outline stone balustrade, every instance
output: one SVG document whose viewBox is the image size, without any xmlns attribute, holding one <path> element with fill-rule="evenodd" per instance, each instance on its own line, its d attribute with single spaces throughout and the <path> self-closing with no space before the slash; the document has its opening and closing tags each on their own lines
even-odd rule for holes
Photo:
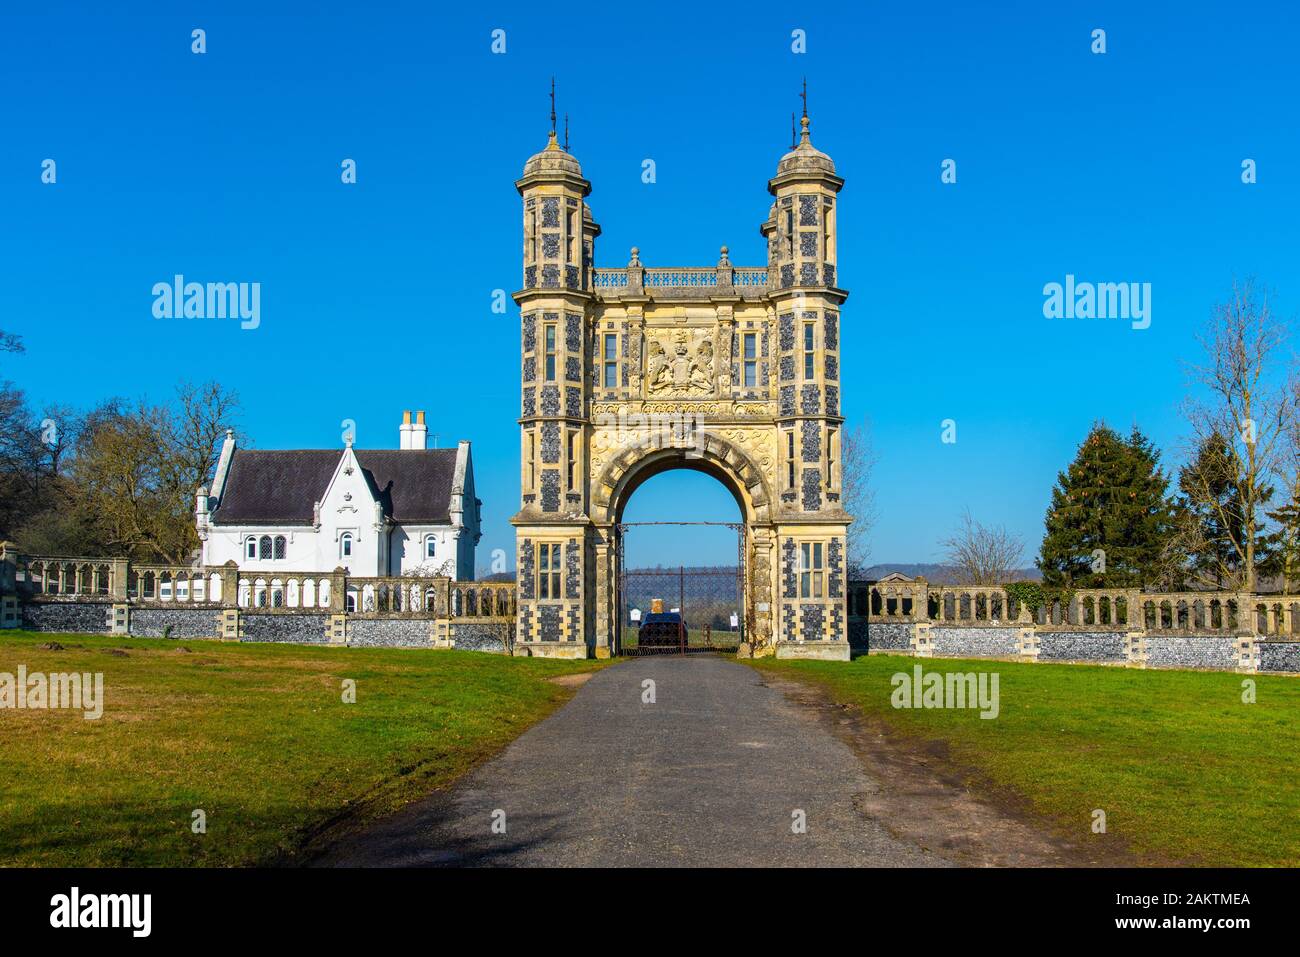
<svg viewBox="0 0 1300 957">
<path fill-rule="evenodd" d="M 127 571 L 126 599 L 131 603 L 146 606 L 164 606 L 172 604 L 204 604 L 221 605 L 225 580 L 218 571 L 166 565 L 140 565 L 130 564 Z"/>
<path fill-rule="evenodd" d="M 931 585 L 923 580 L 890 582 L 858 581 L 849 583 L 848 606 L 850 617 L 885 623 L 927 622 L 945 626 L 977 626 L 1012 625 L 1068 629 L 1080 628 L 1117 629 L 1155 633 L 1249 633 L 1261 636 L 1290 636 L 1300 634 L 1300 596 L 1208 591 L 1148 592 L 1132 589 L 1080 589 L 1070 593 L 1067 601 L 1057 597 L 1033 609 L 1014 599 L 1003 587 Z"/>
<path fill-rule="evenodd" d="M 734 267 L 725 262 L 715 267 L 643 267 L 639 262 L 624 268 L 600 268 L 592 270 L 592 286 L 599 297 L 638 296 L 644 294 L 665 298 L 688 296 L 707 296 L 715 293 L 745 297 L 752 294 L 767 293 L 769 277 L 766 267 Z"/>
<path fill-rule="evenodd" d="M 162 609 L 185 606 L 200 609 L 234 609 L 260 614 L 341 614 L 361 618 L 470 619 L 487 623 L 513 621 L 517 608 L 515 582 L 456 582 L 444 577 L 355 577 L 341 567 L 330 573 L 283 571 L 240 571 L 234 562 L 218 567 L 186 567 L 173 565 L 131 563 L 125 559 L 30 556 L 16 554 L 8 543 L 0 543 L 0 593 L 13 596 L 25 604 L 68 603 L 96 603 L 146 609 Z"/>
<path fill-rule="evenodd" d="M 482 582 L 478 583 L 450 583 L 450 618 L 497 619 L 513 620 L 517 609 L 515 582 Z"/>
<path fill-rule="evenodd" d="M 4 576 L 19 595 L 42 600 L 73 599 L 89 597 L 110 598 L 120 595 L 125 585 L 125 561 L 120 559 L 61 557 L 45 557 L 10 555 L 0 549 L 0 558 L 4 558 L 9 567 Z"/>
</svg>

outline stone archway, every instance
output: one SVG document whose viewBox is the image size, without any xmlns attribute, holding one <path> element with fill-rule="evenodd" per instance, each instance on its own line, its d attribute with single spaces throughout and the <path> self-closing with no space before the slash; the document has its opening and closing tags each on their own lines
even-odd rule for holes
<svg viewBox="0 0 1300 957">
<path fill-rule="evenodd" d="M 718 480 L 736 500 L 743 528 L 743 584 L 742 611 L 747 648 L 761 655 L 773 653 L 773 534 L 768 483 L 763 469 L 735 442 L 709 432 L 657 434 L 649 432 L 627 437 L 627 445 L 606 464 L 596 482 L 592 511 L 596 569 L 594 604 L 595 626 L 593 653 L 602 658 L 615 647 L 619 626 L 618 571 L 621 566 L 619 551 L 625 545 L 616 530 L 622 520 L 625 507 L 637 489 L 648 480 L 667 471 L 684 469 L 702 472 Z"/>
</svg>

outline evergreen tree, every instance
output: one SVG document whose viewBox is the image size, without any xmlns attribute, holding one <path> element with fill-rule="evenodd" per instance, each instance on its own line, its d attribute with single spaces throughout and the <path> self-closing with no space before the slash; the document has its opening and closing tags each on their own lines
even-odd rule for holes
<svg viewBox="0 0 1300 957">
<path fill-rule="evenodd" d="M 1059 474 L 1045 521 L 1046 528 L 1038 562 L 1045 584 L 1055 587 L 1139 587 L 1158 579 L 1171 531 L 1172 505 L 1167 495 L 1169 478 L 1159 467 L 1159 451 L 1136 427 L 1127 440 L 1101 422 L 1094 426 L 1066 471 Z"/>
</svg>

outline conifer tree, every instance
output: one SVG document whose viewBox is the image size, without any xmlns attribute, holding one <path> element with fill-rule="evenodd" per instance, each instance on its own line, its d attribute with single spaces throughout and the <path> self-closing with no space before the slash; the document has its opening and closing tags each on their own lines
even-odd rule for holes
<svg viewBox="0 0 1300 957">
<path fill-rule="evenodd" d="M 1135 427 L 1127 440 L 1103 423 L 1095 424 L 1066 471 L 1059 474 L 1046 518 L 1046 528 L 1038 562 L 1045 584 L 1055 587 L 1137 587 L 1156 581 L 1160 576 L 1171 528 L 1172 504 L 1167 495 L 1169 477 L 1159 468 L 1159 450 Z"/>
</svg>

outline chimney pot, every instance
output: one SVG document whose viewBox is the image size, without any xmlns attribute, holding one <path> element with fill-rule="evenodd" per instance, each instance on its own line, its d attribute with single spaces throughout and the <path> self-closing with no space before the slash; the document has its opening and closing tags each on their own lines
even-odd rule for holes
<svg viewBox="0 0 1300 957">
<path fill-rule="evenodd" d="M 423 450 L 427 448 L 427 429 L 424 412 L 421 410 L 416 413 L 416 418 L 415 423 L 409 426 L 410 443 L 408 447 L 412 449 Z"/>
</svg>

